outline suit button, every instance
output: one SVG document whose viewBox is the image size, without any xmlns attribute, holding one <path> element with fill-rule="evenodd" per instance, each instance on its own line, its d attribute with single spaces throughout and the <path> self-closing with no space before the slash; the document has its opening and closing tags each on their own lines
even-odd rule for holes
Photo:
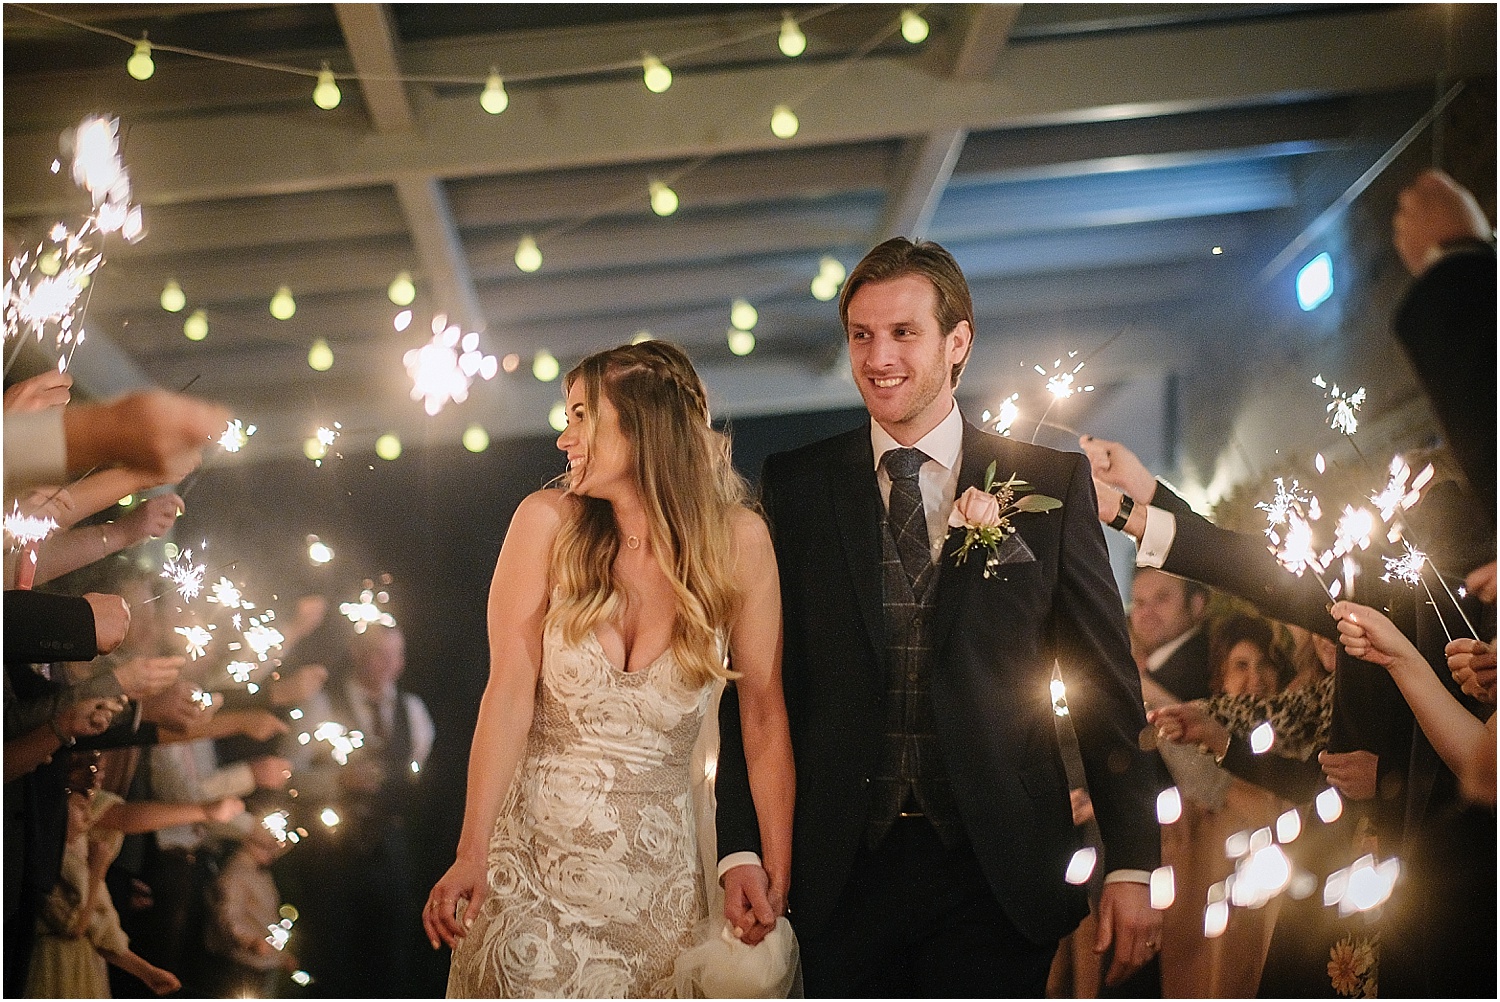
<svg viewBox="0 0 1500 1002">
<path fill-rule="evenodd" d="M 862 784 L 868 786 L 871 782 L 871 778 L 867 776 L 862 779 Z"/>
</svg>

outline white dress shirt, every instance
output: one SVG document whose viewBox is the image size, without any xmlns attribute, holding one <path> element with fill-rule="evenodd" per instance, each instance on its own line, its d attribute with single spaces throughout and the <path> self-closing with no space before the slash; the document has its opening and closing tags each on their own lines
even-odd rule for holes
<svg viewBox="0 0 1500 1002">
<path fill-rule="evenodd" d="M 928 457 L 918 474 L 933 561 L 939 559 L 949 529 L 948 519 L 956 497 L 962 456 L 963 422 L 959 409 L 954 402 L 946 418 L 913 445 Z M 871 420 L 871 437 L 877 481 L 884 507 L 888 512 L 891 480 L 882 463 L 885 452 L 904 447 L 876 422 Z"/>
</svg>

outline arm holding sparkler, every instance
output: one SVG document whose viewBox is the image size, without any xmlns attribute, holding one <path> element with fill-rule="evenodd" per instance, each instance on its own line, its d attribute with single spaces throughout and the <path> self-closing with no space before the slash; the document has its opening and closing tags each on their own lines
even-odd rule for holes
<svg viewBox="0 0 1500 1002">
<path fill-rule="evenodd" d="M 1385 667 L 1403 693 L 1422 730 L 1442 759 L 1461 779 L 1466 796 L 1491 806 L 1495 805 L 1496 741 L 1493 716 L 1481 724 L 1449 693 L 1415 647 L 1385 615 L 1372 608 L 1347 601 L 1336 603 L 1331 610 L 1346 650 L 1353 656 Z"/>
<path fill-rule="evenodd" d="M 488 600 L 489 678 L 481 703 L 470 755 L 464 819 L 455 862 L 431 890 L 423 916 L 424 929 L 434 950 L 442 942 L 453 948 L 476 918 L 487 890 L 487 853 L 493 827 L 525 749 L 535 707 L 535 696 L 542 660 L 543 624 L 548 602 L 552 544 L 564 517 L 564 506 L 578 502 L 558 491 L 539 491 L 524 499 L 513 516 L 495 568 Z"/>
<path fill-rule="evenodd" d="M 1456 638 L 1445 647 L 1448 666 L 1453 677 L 1465 694 L 1494 706 L 1496 700 L 1497 662 L 1495 644 L 1489 644 L 1470 638 Z"/>
<path fill-rule="evenodd" d="M 70 373 L 58 371 L 54 368 L 32 377 L 18 382 L 6 388 L 3 397 L 3 409 L 5 413 L 30 413 L 67 404 L 71 397 L 70 391 L 74 381 Z"/>
<path fill-rule="evenodd" d="M 167 533 L 182 510 L 182 501 L 173 493 L 149 499 L 115 522 L 72 528 L 48 537 L 40 546 L 34 583 L 44 583 L 151 538 L 157 538 Z M 82 510 L 88 503 L 79 504 L 76 491 L 70 491 L 76 506 L 72 515 L 74 520 L 90 513 Z M 120 496 L 113 495 L 111 503 Z"/>
<path fill-rule="evenodd" d="M 225 408 L 191 397 L 154 390 L 131 394 L 109 403 L 71 406 L 63 411 L 67 468 L 74 470 L 120 465 L 158 483 L 175 483 L 201 463 L 203 449 L 215 441 L 229 419 Z"/>
</svg>

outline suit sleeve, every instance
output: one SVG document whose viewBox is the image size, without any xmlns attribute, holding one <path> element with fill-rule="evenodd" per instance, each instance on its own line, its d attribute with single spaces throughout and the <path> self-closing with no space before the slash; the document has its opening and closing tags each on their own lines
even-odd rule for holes
<svg viewBox="0 0 1500 1002">
<path fill-rule="evenodd" d="M 4 659 L 6 663 L 44 663 L 58 661 L 90 661 L 98 654 L 93 610 L 85 598 L 23 590 L 9 590 L 4 593 Z"/>
<path fill-rule="evenodd" d="M 1131 654 L 1121 598 L 1112 573 L 1086 461 L 1078 457 L 1061 512 L 1065 522 L 1059 561 L 1058 591 L 1054 601 L 1060 661 L 1065 675 L 1083 684 L 1069 685 L 1068 701 L 1105 850 L 1106 870 L 1154 870 L 1160 863 L 1160 833 L 1155 814 L 1155 795 L 1167 784 L 1157 755 L 1142 751 L 1138 737 L 1146 725 L 1138 675 Z"/>
</svg>

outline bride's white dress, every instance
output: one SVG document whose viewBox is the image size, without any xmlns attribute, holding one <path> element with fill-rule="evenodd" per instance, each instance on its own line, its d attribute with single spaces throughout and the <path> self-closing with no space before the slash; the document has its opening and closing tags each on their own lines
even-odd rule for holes
<svg viewBox="0 0 1500 1002">
<path fill-rule="evenodd" d="M 706 913 L 694 807 L 693 750 L 716 686 L 689 684 L 670 649 L 650 665 L 629 674 L 611 663 L 592 632 L 577 645 L 566 645 L 555 628 L 546 634 L 534 718 L 523 760 L 498 818 L 488 851 L 489 890 L 475 923 L 454 953 L 448 986 L 449 997 L 667 997 L 673 993 L 673 963 L 693 941 L 694 929 Z"/>
</svg>

